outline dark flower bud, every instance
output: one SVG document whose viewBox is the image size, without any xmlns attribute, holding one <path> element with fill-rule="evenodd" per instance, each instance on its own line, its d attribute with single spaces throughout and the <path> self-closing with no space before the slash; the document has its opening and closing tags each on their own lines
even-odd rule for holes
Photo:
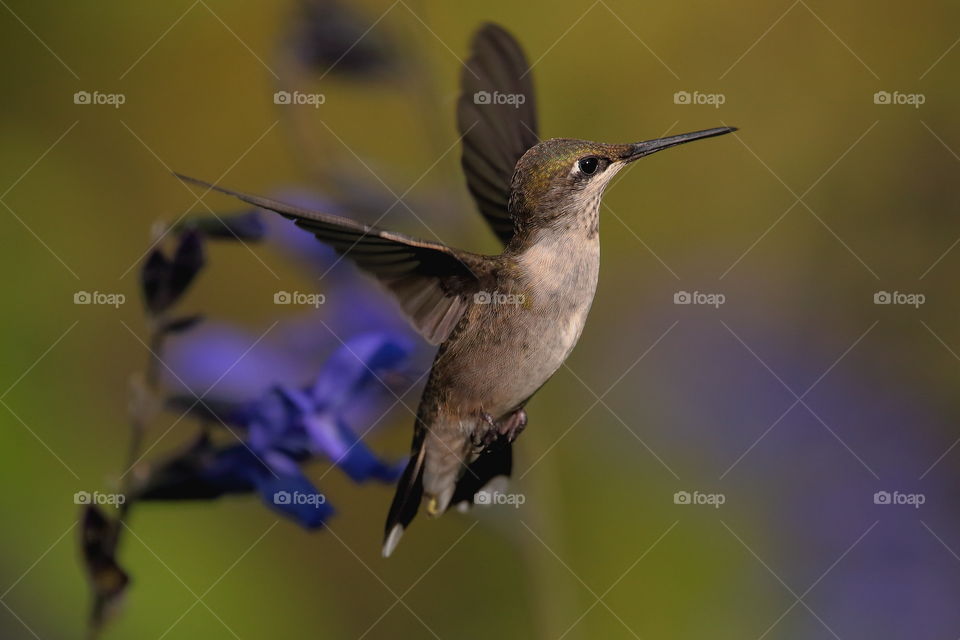
<svg viewBox="0 0 960 640">
<path fill-rule="evenodd" d="M 107 517 L 97 505 L 85 505 L 82 518 L 81 543 L 82 558 L 94 597 L 91 624 L 95 629 L 101 627 L 115 607 L 129 583 L 129 576 L 118 564 L 115 559 L 118 521 Z"/>
<path fill-rule="evenodd" d="M 374 20 L 358 13 L 341 1 L 335 0 L 303 0 L 300 11 L 291 24 L 289 40 L 294 55 L 305 66 L 319 73 L 333 72 L 339 75 L 367 76 L 382 74 L 393 66 L 391 62 L 394 49 L 380 31 L 370 29 Z"/>
<path fill-rule="evenodd" d="M 202 235 L 197 229 L 187 229 L 180 237 L 172 259 L 167 258 L 159 247 L 155 247 L 148 256 L 141 270 L 141 282 L 145 306 L 152 315 L 160 315 L 180 299 L 204 265 L 205 259 Z"/>
</svg>

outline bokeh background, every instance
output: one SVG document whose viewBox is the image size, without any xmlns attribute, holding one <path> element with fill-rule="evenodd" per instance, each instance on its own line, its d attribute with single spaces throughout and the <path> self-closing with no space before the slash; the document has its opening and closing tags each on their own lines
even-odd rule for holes
<svg viewBox="0 0 960 640">
<path fill-rule="evenodd" d="M 328 530 L 306 532 L 245 496 L 204 503 L 141 504 L 132 514 L 120 557 L 134 578 L 123 609 L 103 634 L 108 638 L 482 638 L 939 638 L 960 636 L 960 517 L 958 513 L 960 333 L 955 279 L 960 262 L 960 123 L 957 119 L 960 5 L 938 2 L 829 3 L 821 0 L 706 2 L 356 2 L 337 35 L 387 50 L 389 64 L 372 75 L 310 67 L 291 41 L 304 19 L 293 1 L 233 3 L 222 0 L 72 3 L 2 1 L 0 63 L 3 75 L 0 217 L 4 282 L 0 371 L 0 509 L 0 637 L 83 638 L 90 597 L 79 558 L 75 491 L 115 488 L 127 454 L 129 376 L 145 366 L 144 325 L 136 274 L 156 223 L 207 210 L 168 173 L 171 168 L 259 194 L 306 188 L 323 197 L 335 172 L 360 195 L 406 196 L 381 224 L 482 252 L 496 248 L 463 188 L 453 110 L 471 32 L 484 20 L 496 20 L 517 35 L 533 62 L 543 134 L 623 143 L 729 123 L 740 132 L 650 157 L 621 174 L 605 198 L 602 277 L 589 324 L 568 363 L 528 406 L 532 425 L 518 442 L 514 488 L 527 502 L 415 522 L 393 559 L 379 558 L 382 521 L 393 490 L 385 485 L 354 485 L 321 463 L 311 468 L 339 509 Z M 258 336 L 276 320 L 310 322 L 306 311 L 272 304 L 277 289 L 324 290 L 319 277 L 274 247 L 213 245 L 210 265 L 183 305 Z M 405 455 L 412 417 L 400 405 L 368 441 L 387 458 Z M 158 418 L 147 437 L 159 453 L 185 441 L 196 426 L 171 412 Z M 77 290 L 124 293 L 121 308 L 73 305 Z M 275 105 L 277 89 L 324 93 L 322 107 Z M 76 91 L 122 93 L 123 106 L 73 104 Z M 721 307 L 673 304 L 680 291 L 724 294 Z M 674 504 L 678 491 L 724 495 L 722 507 Z M 881 291 L 924 295 L 920 306 L 874 304 Z M 874 503 L 878 491 L 923 496 L 921 507 Z M 922 105 L 875 103 L 879 91 L 922 96 Z M 683 92 L 723 96 L 720 106 L 674 101 Z M 237 210 L 233 201 L 210 194 L 202 202 L 217 211 Z"/>
</svg>

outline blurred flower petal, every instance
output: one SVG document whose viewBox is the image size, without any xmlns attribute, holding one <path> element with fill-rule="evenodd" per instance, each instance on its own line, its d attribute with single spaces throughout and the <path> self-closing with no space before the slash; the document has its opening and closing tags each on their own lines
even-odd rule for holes
<svg viewBox="0 0 960 640">
<path fill-rule="evenodd" d="M 208 237 L 214 239 L 253 241 L 259 241 L 266 235 L 267 226 L 264 220 L 264 214 L 258 210 L 251 210 L 238 213 L 226 214 L 214 214 L 198 215 L 187 218 L 175 227 L 175 230 L 192 229 L 197 229 L 201 231 Z M 271 213 L 271 218 L 275 215 Z"/>
<path fill-rule="evenodd" d="M 320 493 L 306 477 L 297 470 L 292 473 L 275 476 L 271 474 L 264 475 L 258 482 L 258 490 L 264 503 L 270 508 L 296 521 L 306 528 L 313 529 L 322 526 L 325 520 L 333 514 L 334 510 L 328 503 L 324 494 Z"/>
<path fill-rule="evenodd" d="M 208 393 L 210 399 L 218 400 L 247 401 L 262 394 L 273 385 L 280 384 L 296 385 L 302 382 L 308 374 L 311 363 L 300 361 L 295 355 L 275 349 L 268 340 L 259 341 L 256 334 L 226 325 L 208 322 L 186 335 L 178 336 L 169 340 L 164 360 L 171 371 L 166 371 L 168 383 L 173 389 L 200 395 Z M 276 327 L 275 332 L 283 331 L 282 327 Z"/>
<path fill-rule="evenodd" d="M 354 396 L 370 386 L 382 387 L 383 383 L 380 377 L 384 372 L 397 369 L 407 358 L 410 350 L 403 338 L 391 336 L 383 333 L 364 334 L 350 339 L 335 351 L 325 364 L 312 388 L 311 393 L 321 407 L 330 411 L 338 411 L 347 401 L 355 401 Z"/>
<path fill-rule="evenodd" d="M 346 424 L 327 415 L 315 415 L 305 417 L 306 428 L 309 432 L 316 451 L 325 454 L 355 482 L 362 482 L 372 479 L 393 483 L 399 476 L 403 466 L 387 464 L 379 459 Z"/>
</svg>

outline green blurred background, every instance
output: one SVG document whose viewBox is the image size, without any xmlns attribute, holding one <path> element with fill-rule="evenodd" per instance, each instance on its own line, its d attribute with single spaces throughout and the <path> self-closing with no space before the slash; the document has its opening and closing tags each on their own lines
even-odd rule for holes
<svg viewBox="0 0 960 640">
<path fill-rule="evenodd" d="M 378 555 L 390 487 L 353 485 L 334 472 L 323 479 L 340 512 L 327 531 L 306 533 L 249 498 L 137 507 L 120 555 L 134 579 L 123 610 L 104 634 L 107 638 L 440 637 L 848 638 L 959 635 L 960 525 L 955 513 L 960 332 L 957 295 L 960 122 L 957 118 L 960 5 L 941 3 L 728 2 L 353 2 L 368 24 L 423 69 L 372 82 L 315 75 L 295 86 L 326 94 L 322 108 L 276 106 L 271 95 L 288 81 L 282 45 L 295 3 L 222 1 L 54 3 L 6 0 L 0 10 L 3 79 L 0 220 L 5 273 L 1 407 L 0 637 L 82 638 L 89 596 L 78 558 L 75 491 L 113 488 L 126 455 L 128 378 L 143 367 L 145 351 L 124 325 L 145 336 L 134 268 L 149 244 L 151 224 L 206 209 L 168 174 L 170 168 L 256 193 L 319 185 L 317 169 L 335 167 L 377 185 L 360 158 L 399 194 L 448 193 L 450 211 L 415 218 L 397 206 L 381 225 L 480 251 L 495 249 L 461 183 L 454 119 L 457 80 L 472 31 L 485 19 L 501 23 L 518 36 L 534 65 L 542 135 L 626 142 L 726 124 L 740 126 L 738 134 L 658 154 L 631 167 L 606 195 L 601 282 L 589 324 L 568 364 L 528 407 L 532 424 L 518 443 L 516 487 L 527 503 L 416 523 L 389 562 Z M 208 270 L 185 304 L 261 333 L 279 314 L 270 297 L 279 286 L 310 288 L 311 280 L 276 255 L 215 245 Z M 400 407 L 371 445 L 398 458 L 406 451 L 410 416 Z M 873 505 L 873 491 L 923 491 L 928 501 L 918 510 Z M 118 309 L 72 304 L 76 290 L 124 293 L 128 302 Z M 680 290 L 724 293 L 722 308 L 673 305 Z M 680 490 L 724 493 L 721 509 L 673 504 Z M 921 308 L 872 303 L 878 290 L 924 293 Z M 73 104 L 80 90 L 125 94 L 122 107 Z M 877 91 L 924 94 L 922 106 L 874 103 Z M 721 107 L 674 102 L 679 91 L 724 95 Z M 158 452 L 185 440 L 193 427 L 184 420 L 158 444 Z M 150 433 L 155 440 L 177 417 L 164 414 Z M 204 198 L 216 211 L 236 208 L 225 197 Z M 799 396 L 835 363 L 798 407 L 788 387 Z M 907 603 L 896 586 L 923 595 Z"/>
</svg>

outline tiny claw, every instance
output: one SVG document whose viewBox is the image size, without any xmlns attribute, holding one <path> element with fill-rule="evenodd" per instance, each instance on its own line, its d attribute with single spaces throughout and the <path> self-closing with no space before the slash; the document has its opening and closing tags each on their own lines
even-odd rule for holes
<svg viewBox="0 0 960 640">
<path fill-rule="evenodd" d="M 508 442 L 513 442 L 516 438 L 524 429 L 527 423 L 527 415 L 524 409 L 521 408 L 509 416 L 499 427 L 499 434 L 507 438 Z"/>
<path fill-rule="evenodd" d="M 499 436 L 500 426 L 492 415 L 486 412 L 480 412 L 480 419 L 487 424 L 488 428 L 480 430 L 474 431 L 473 442 L 474 446 L 479 449 L 484 449 L 491 445 Z"/>
<path fill-rule="evenodd" d="M 505 438 L 511 444 L 524 429 L 527 423 L 527 414 L 522 408 L 515 411 L 500 421 L 495 420 L 489 413 L 481 412 L 480 417 L 488 426 L 488 428 L 475 431 L 473 437 L 473 445 L 479 449 L 489 448 L 501 438 Z"/>
</svg>

